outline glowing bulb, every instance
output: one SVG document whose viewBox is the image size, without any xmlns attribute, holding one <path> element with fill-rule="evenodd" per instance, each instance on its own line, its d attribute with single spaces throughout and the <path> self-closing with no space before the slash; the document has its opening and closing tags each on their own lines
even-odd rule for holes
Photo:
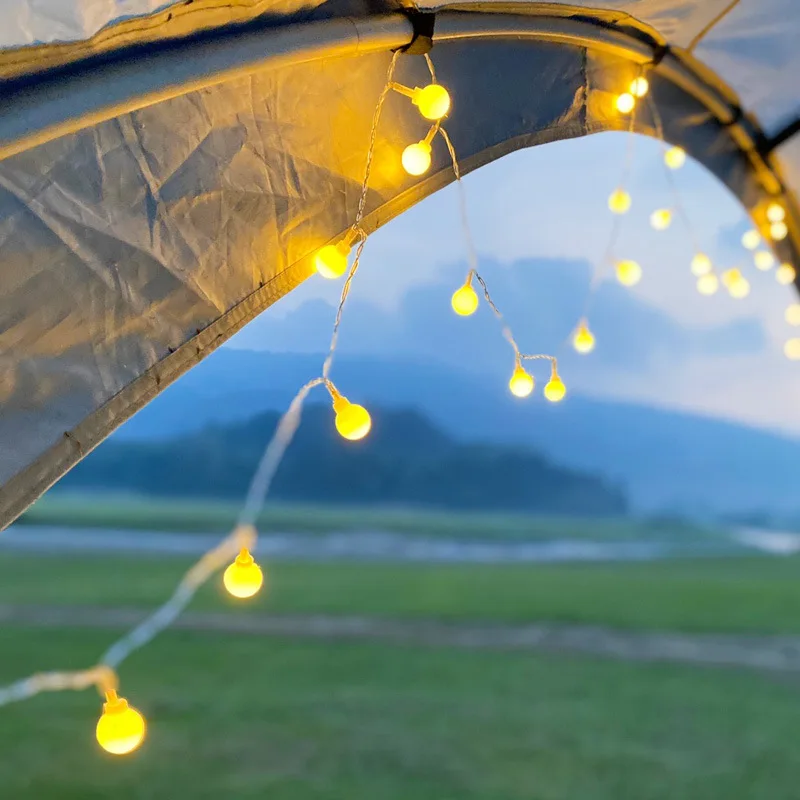
<svg viewBox="0 0 800 800">
<path fill-rule="evenodd" d="M 461 316 L 468 316 L 474 313 L 478 306 L 479 301 L 478 296 L 471 284 L 471 280 L 468 279 L 464 285 L 454 292 L 451 299 L 451 304 L 454 311 Z"/>
<path fill-rule="evenodd" d="M 642 274 L 642 270 L 640 266 L 636 261 L 630 260 L 623 260 L 616 263 L 616 275 L 618 280 L 622 285 L 629 286 L 634 286 L 640 281 Z"/>
<path fill-rule="evenodd" d="M 776 280 L 783 285 L 789 285 L 795 281 L 796 277 L 796 272 L 793 266 L 787 263 L 782 263 L 776 271 Z"/>
<path fill-rule="evenodd" d="M 734 268 L 725 272 L 722 277 L 723 282 L 728 289 L 730 296 L 736 299 L 741 299 L 747 296 L 750 291 L 750 284 L 742 274 L 740 270 Z"/>
<path fill-rule="evenodd" d="M 517 397 L 522 398 L 529 396 L 532 392 L 535 384 L 533 377 L 527 373 L 520 363 L 517 363 L 509 383 L 510 392 Z"/>
<path fill-rule="evenodd" d="M 714 273 L 709 273 L 699 277 L 697 283 L 697 289 L 700 294 L 707 296 L 711 296 L 717 292 L 719 285 L 719 281 L 717 277 Z"/>
<path fill-rule="evenodd" d="M 672 212 L 668 209 L 658 209 L 651 214 L 650 221 L 651 226 L 656 230 L 665 230 L 670 226 L 672 218 Z"/>
<path fill-rule="evenodd" d="M 582 320 L 579 324 L 573 336 L 573 346 L 578 353 L 587 354 L 591 352 L 595 346 L 595 338 L 589 329 L 586 321 Z"/>
<path fill-rule="evenodd" d="M 633 109 L 635 105 L 635 98 L 633 94 L 629 93 L 623 93 L 616 98 L 616 107 L 619 112 L 625 114 L 630 113 Z"/>
<path fill-rule="evenodd" d="M 126 700 L 117 696 L 115 691 L 106 692 L 106 701 L 103 706 L 103 712 L 96 726 L 96 738 L 101 747 L 108 752 L 115 755 L 124 755 L 133 751 L 141 745 L 145 737 L 146 725 L 143 716 L 135 709 L 129 706 Z"/>
<path fill-rule="evenodd" d="M 784 221 L 786 213 L 784 208 L 779 202 L 773 201 L 768 207 L 766 213 L 767 219 L 772 223 L 780 222 Z"/>
<path fill-rule="evenodd" d="M 698 253 L 692 258 L 691 267 L 692 274 L 698 277 L 706 275 L 712 271 L 712 263 L 710 258 L 704 253 Z"/>
<path fill-rule="evenodd" d="M 333 401 L 333 409 L 335 413 L 335 426 L 338 432 L 343 438 L 353 441 L 362 439 L 369 433 L 372 423 L 368 411 L 362 406 L 351 403 L 346 397 L 336 394 Z"/>
<path fill-rule="evenodd" d="M 792 338 L 785 343 L 784 352 L 787 358 L 791 360 L 800 360 L 800 338 Z"/>
<path fill-rule="evenodd" d="M 421 88 L 415 89 L 412 97 L 412 101 L 419 109 L 422 116 L 431 121 L 436 121 L 441 119 L 446 116 L 450 109 L 451 105 L 451 99 L 449 94 L 445 88 L 438 84 L 431 84 Z"/>
<path fill-rule="evenodd" d="M 786 238 L 788 234 L 788 228 L 785 222 L 781 221 L 771 223 L 770 228 L 770 237 L 775 241 L 780 241 Z"/>
<path fill-rule="evenodd" d="M 608 208 L 614 213 L 619 214 L 623 214 L 627 212 L 631 205 L 631 197 L 627 192 L 620 188 L 611 193 L 608 200 Z"/>
<path fill-rule="evenodd" d="M 251 597 L 257 593 L 263 584 L 263 575 L 262 571 L 255 561 L 247 548 L 243 548 L 237 556 L 233 563 L 228 566 L 223 575 L 223 582 L 226 589 L 233 597 L 243 599 Z"/>
<path fill-rule="evenodd" d="M 771 252 L 764 250 L 755 251 L 754 258 L 755 267 L 762 271 L 768 271 L 774 266 L 775 260 Z"/>
<path fill-rule="evenodd" d="M 566 396 L 566 388 L 557 371 L 556 364 L 552 363 L 551 376 L 549 381 L 544 388 L 544 394 L 547 400 L 554 403 L 560 402 Z"/>
<path fill-rule="evenodd" d="M 314 263 L 317 272 L 322 276 L 328 279 L 335 279 L 342 276 L 347 268 L 347 259 L 351 248 L 343 242 L 336 245 L 327 245 L 323 247 L 315 254 Z"/>
<path fill-rule="evenodd" d="M 402 164 L 407 173 L 413 176 L 419 176 L 427 172 L 431 165 L 431 145 L 422 140 L 406 147 L 402 154 Z"/>
<path fill-rule="evenodd" d="M 682 147 L 677 146 L 673 146 L 664 153 L 664 163 L 671 169 L 676 170 L 680 168 L 685 164 L 686 158 L 686 154 Z"/>
<path fill-rule="evenodd" d="M 631 83 L 629 89 L 630 94 L 637 98 L 641 98 L 645 96 L 649 89 L 649 81 L 644 77 L 636 77 Z"/>
<path fill-rule="evenodd" d="M 795 303 L 786 308 L 785 315 L 786 322 L 790 325 L 795 326 L 800 326 L 800 304 Z"/>
<path fill-rule="evenodd" d="M 747 231 L 742 235 L 741 242 L 744 247 L 749 250 L 756 250 L 761 241 L 761 236 L 757 230 L 752 229 Z"/>
</svg>

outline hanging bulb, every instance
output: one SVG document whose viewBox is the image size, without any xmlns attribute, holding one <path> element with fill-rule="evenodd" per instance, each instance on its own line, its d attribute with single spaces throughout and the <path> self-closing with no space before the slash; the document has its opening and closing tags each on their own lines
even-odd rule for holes
<svg viewBox="0 0 800 800">
<path fill-rule="evenodd" d="M 449 94 L 445 88 L 438 84 L 430 84 L 422 88 L 414 88 L 412 96 L 412 101 L 418 108 L 423 117 L 432 121 L 438 121 L 445 117 L 449 112 L 451 105 L 451 99 Z"/>
<path fill-rule="evenodd" d="M 713 267 L 711 260 L 706 254 L 699 252 L 693 258 L 691 264 L 691 270 L 693 275 L 700 277 L 711 272 Z"/>
<path fill-rule="evenodd" d="M 402 153 L 402 164 L 407 173 L 413 176 L 419 176 L 427 172 L 431 165 L 431 155 L 432 149 L 430 144 L 424 140 L 407 146 Z"/>
<path fill-rule="evenodd" d="M 684 149 L 678 146 L 673 146 L 664 152 L 664 161 L 667 167 L 674 170 L 681 168 L 685 164 L 686 158 L 686 153 Z"/>
<path fill-rule="evenodd" d="M 234 561 L 226 569 L 223 576 L 223 582 L 226 589 L 232 596 L 241 599 L 252 597 L 259 591 L 263 583 L 263 575 L 262 571 L 247 548 L 242 548 Z"/>
<path fill-rule="evenodd" d="M 529 396 L 533 391 L 535 384 L 534 378 L 524 369 L 520 361 L 518 359 L 509 383 L 509 388 L 513 395 L 517 397 L 522 398 Z"/>
<path fill-rule="evenodd" d="M 335 426 L 339 434 L 344 438 L 351 441 L 356 441 L 362 439 L 369 433 L 372 424 L 370 415 L 364 407 L 350 402 L 347 398 L 332 389 L 333 407 L 335 415 Z"/>
<path fill-rule="evenodd" d="M 723 273 L 722 280 L 729 292 L 730 296 L 736 299 L 742 299 L 748 295 L 750 291 L 750 285 L 739 269 L 734 268 Z"/>
<path fill-rule="evenodd" d="M 753 229 L 747 231 L 742 235 L 741 242 L 744 247 L 749 250 L 756 250 L 761 241 L 761 237 L 758 231 Z"/>
<path fill-rule="evenodd" d="M 650 221 L 651 226 L 656 230 L 665 230 L 670 226 L 672 218 L 672 212 L 668 209 L 658 209 L 651 214 Z"/>
<path fill-rule="evenodd" d="M 772 223 L 780 222 L 784 221 L 786 214 L 784 207 L 778 201 L 772 201 L 767 208 L 766 213 L 767 219 Z"/>
<path fill-rule="evenodd" d="M 103 711 L 96 727 L 96 738 L 101 747 L 108 752 L 115 755 L 125 755 L 137 749 L 142 743 L 145 737 L 146 725 L 143 716 L 135 709 L 127 704 L 126 699 L 118 697 L 115 690 L 106 692 L 106 701 L 103 705 Z"/>
<path fill-rule="evenodd" d="M 800 338 L 792 338 L 785 343 L 784 352 L 787 358 L 791 360 L 800 360 Z"/>
<path fill-rule="evenodd" d="M 800 304 L 795 303 L 787 307 L 785 314 L 785 319 L 788 324 L 792 326 L 800 326 Z"/>
<path fill-rule="evenodd" d="M 700 294 L 707 296 L 713 295 L 717 292 L 719 285 L 719 281 L 716 275 L 712 272 L 699 277 L 697 283 L 697 289 Z"/>
<path fill-rule="evenodd" d="M 348 257 L 351 249 L 350 245 L 343 241 L 335 245 L 327 245 L 321 248 L 314 256 L 314 265 L 317 272 L 326 279 L 335 279 L 341 277 L 347 269 L 348 261 Z"/>
<path fill-rule="evenodd" d="M 636 77 L 631 83 L 628 92 L 636 98 L 641 98 L 645 96 L 649 90 L 649 83 L 646 77 Z"/>
<path fill-rule="evenodd" d="M 788 234 L 788 228 L 785 222 L 780 221 L 770 223 L 770 236 L 773 241 L 782 241 Z"/>
<path fill-rule="evenodd" d="M 581 320 L 573 336 L 573 346 L 578 353 L 587 354 L 591 352 L 595 346 L 595 338 L 589 329 L 588 324 L 585 319 Z"/>
<path fill-rule="evenodd" d="M 622 285 L 630 287 L 639 283 L 642 275 L 642 270 L 640 266 L 636 261 L 630 260 L 623 260 L 616 263 L 616 275 L 618 280 Z"/>
<path fill-rule="evenodd" d="M 795 268 L 790 264 L 784 263 L 780 265 L 776 271 L 776 280 L 783 285 L 789 285 L 795 281 L 796 277 L 796 273 Z"/>
<path fill-rule="evenodd" d="M 608 204 L 609 209 L 614 213 L 619 214 L 623 214 L 627 212 L 631 205 L 631 197 L 626 191 L 621 188 L 617 188 L 609 197 Z"/>
<path fill-rule="evenodd" d="M 555 361 L 553 359 L 550 379 L 544 389 L 544 394 L 547 400 L 554 403 L 560 402 L 566 396 L 566 389 L 565 385 L 558 374 Z"/>
<path fill-rule="evenodd" d="M 623 93 L 618 96 L 615 104 L 617 110 L 621 113 L 626 114 L 631 112 L 635 105 L 635 98 L 633 94 L 629 93 Z"/>
<path fill-rule="evenodd" d="M 454 292 L 451 299 L 451 305 L 456 314 L 463 316 L 468 316 L 474 313 L 478 307 L 479 299 L 477 294 L 472 286 L 472 278 L 471 273 L 464 285 Z"/>
<path fill-rule="evenodd" d="M 774 266 L 775 260 L 771 252 L 766 250 L 759 250 L 754 253 L 754 261 L 756 268 L 762 271 L 768 271 Z"/>
</svg>

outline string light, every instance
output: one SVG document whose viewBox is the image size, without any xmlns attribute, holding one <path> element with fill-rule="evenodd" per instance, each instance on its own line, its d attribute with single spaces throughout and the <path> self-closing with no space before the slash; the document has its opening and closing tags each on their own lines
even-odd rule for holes
<svg viewBox="0 0 800 800">
<path fill-rule="evenodd" d="M 786 214 L 784 207 L 778 201 L 773 201 L 768 205 L 766 212 L 767 219 L 772 223 L 775 223 L 784 221 Z"/>
<path fill-rule="evenodd" d="M 685 164 L 686 158 L 686 153 L 684 149 L 678 146 L 673 146 L 666 150 L 664 154 L 664 162 L 666 166 L 673 170 L 679 169 Z"/>
<path fill-rule="evenodd" d="M 254 596 L 261 588 L 264 580 L 262 571 L 247 548 L 242 548 L 233 563 L 228 566 L 223 575 L 223 582 L 226 589 L 234 598 L 245 599 Z"/>
<path fill-rule="evenodd" d="M 340 242 L 339 244 L 333 245 L 327 245 L 323 247 L 315 254 L 314 261 L 314 265 L 317 272 L 323 277 L 329 279 L 335 279 L 340 277 L 347 271 L 348 257 L 352 248 L 347 242 Z"/>
<path fill-rule="evenodd" d="M 761 237 L 758 231 L 753 229 L 747 231 L 742 235 L 741 242 L 744 247 L 749 250 L 756 250 L 761 242 Z"/>
<path fill-rule="evenodd" d="M 785 319 L 788 324 L 792 326 L 800 326 L 800 304 L 795 303 L 787 307 L 785 314 Z"/>
<path fill-rule="evenodd" d="M 633 94 L 627 92 L 619 95 L 616 99 L 616 109 L 621 113 L 625 114 L 629 113 L 634 109 L 636 101 Z"/>
<path fill-rule="evenodd" d="M 754 261 L 756 268 L 762 271 L 768 271 L 775 265 L 775 259 L 771 252 L 766 250 L 759 250 L 754 253 Z"/>
<path fill-rule="evenodd" d="M 479 299 L 477 294 L 472 286 L 472 273 L 470 272 L 465 284 L 455 291 L 451 299 L 451 305 L 456 314 L 463 316 L 470 316 L 476 311 L 479 303 Z"/>
<path fill-rule="evenodd" d="M 646 77 L 641 76 L 634 79 L 631 83 L 628 92 L 636 98 L 642 98 L 649 92 L 649 83 Z"/>
<path fill-rule="evenodd" d="M 509 388 L 512 394 L 519 398 L 524 398 L 530 395 L 533 391 L 535 384 L 534 378 L 526 371 L 518 359 L 514 370 L 509 382 Z"/>
<path fill-rule="evenodd" d="M 622 188 L 617 188 L 609 197 L 608 202 L 608 206 L 611 211 L 616 214 L 624 214 L 631 208 L 631 196 Z"/>
<path fill-rule="evenodd" d="M 578 353 L 585 354 L 592 352 L 595 346 L 595 339 L 588 326 L 588 322 L 583 318 L 578 325 L 573 336 L 573 346 Z"/>
<path fill-rule="evenodd" d="M 126 699 L 117 696 L 116 691 L 111 690 L 106 693 L 106 700 L 103 706 L 102 714 L 96 726 L 96 738 L 101 747 L 106 751 L 114 755 L 123 755 L 131 753 L 139 747 L 144 740 L 146 732 L 146 724 L 144 718 L 139 711 L 129 705 Z"/>
<path fill-rule="evenodd" d="M 566 394 L 566 387 L 558 373 L 557 368 L 556 359 L 551 359 L 551 375 L 549 380 L 544 389 L 544 395 L 547 400 L 553 403 L 561 402 Z"/>
<path fill-rule="evenodd" d="M 728 290 L 730 296 L 736 299 L 742 299 L 748 295 L 750 291 L 750 285 L 739 269 L 733 268 L 722 274 L 722 281 Z"/>
<path fill-rule="evenodd" d="M 364 438 L 371 431 L 372 422 L 368 411 L 362 406 L 352 403 L 345 397 L 338 392 L 332 383 L 328 382 L 327 386 L 332 399 L 333 409 L 335 416 L 335 426 L 339 434 L 344 438 L 351 441 L 356 441 Z"/>
<path fill-rule="evenodd" d="M 785 343 L 784 352 L 787 358 L 791 360 L 800 360 L 800 338 L 791 338 Z"/>
<path fill-rule="evenodd" d="M 775 241 L 782 241 L 788 234 L 788 228 L 785 222 L 780 221 L 770 223 L 770 237 Z"/>
<path fill-rule="evenodd" d="M 423 87 L 410 88 L 398 83 L 393 82 L 391 88 L 411 99 L 413 104 L 417 106 L 422 116 L 427 119 L 433 121 L 440 121 L 449 113 L 451 106 L 451 99 L 447 90 L 439 84 L 432 83 Z"/>
<path fill-rule="evenodd" d="M 616 276 L 619 282 L 624 286 L 631 287 L 639 283 L 641 279 L 642 273 L 641 267 L 636 261 L 630 260 L 623 260 L 616 263 Z"/>
<path fill-rule="evenodd" d="M 699 277 L 706 275 L 712 271 L 713 267 L 711 259 L 705 253 L 699 252 L 693 258 L 691 264 L 691 271 L 694 276 Z"/>
<path fill-rule="evenodd" d="M 791 264 L 783 263 L 778 268 L 775 273 L 776 279 L 781 285 L 790 285 L 796 280 L 796 273 L 795 269 Z"/>
<path fill-rule="evenodd" d="M 712 272 L 698 277 L 696 286 L 699 293 L 706 296 L 714 295 L 718 291 L 719 283 L 719 278 Z"/>
<path fill-rule="evenodd" d="M 672 219 L 672 212 L 668 209 L 659 209 L 653 212 L 650 217 L 650 223 L 653 229 L 661 231 L 666 229 L 670 226 Z"/>
<path fill-rule="evenodd" d="M 432 146 L 425 140 L 408 145 L 404 150 L 402 154 L 402 163 L 403 167 L 407 173 L 413 176 L 419 176 L 427 172 L 431 165 Z"/>
</svg>

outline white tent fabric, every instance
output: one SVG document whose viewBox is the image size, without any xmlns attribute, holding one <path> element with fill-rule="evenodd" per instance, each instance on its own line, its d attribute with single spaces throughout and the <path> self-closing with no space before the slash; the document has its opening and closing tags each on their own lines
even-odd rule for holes
<svg viewBox="0 0 800 800">
<path fill-rule="evenodd" d="M 307 278 L 315 249 L 341 236 L 354 218 L 372 115 L 393 49 L 405 47 L 427 24 L 393 4 L 336 0 L 312 7 L 306 3 L 204 0 L 167 6 L 146 0 L 70 3 L 31 0 L 4 15 L 6 49 L 0 52 L 3 93 L 0 117 L 0 526 L 7 523 L 129 416 L 270 304 Z M 636 129 L 654 136 L 661 121 L 666 139 L 682 145 L 734 191 L 759 222 L 769 197 L 780 197 L 789 211 L 791 238 L 775 245 L 781 259 L 797 263 L 797 210 L 793 192 L 800 188 L 800 149 L 795 138 L 770 141 L 798 113 L 800 86 L 792 86 L 790 66 L 798 56 L 787 44 L 800 22 L 785 0 L 701 2 L 686 0 L 618 0 L 598 8 L 586 3 L 479 3 L 436 9 L 433 53 L 440 79 L 455 97 L 447 125 L 466 172 L 521 147 L 628 125 L 613 109 L 613 97 L 646 65 L 658 114 L 645 110 L 636 117 Z M 426 133 L 418 114 L 404 98 L 391 96 L 380 125 L 364 227 L 372 230 L 454 179 L 446 151 L 437 143 L 431 173 L 420 180 L 404 175 L 398 159 L 403 147 Z M 402 56 L 397 79 L 412 86 L 428 80 L 423 58 Z"/>
</svg>

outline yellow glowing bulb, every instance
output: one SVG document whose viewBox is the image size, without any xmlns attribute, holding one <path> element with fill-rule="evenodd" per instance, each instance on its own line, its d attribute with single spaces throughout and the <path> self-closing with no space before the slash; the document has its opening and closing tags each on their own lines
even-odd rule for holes
<svg viewBox="0 0 800 800">
<path fill-rule="evenodd" d="M 741 242 L 744 247 L 749 250 L 755 250 L 759 245 L 761 241 L 761 236 L 757 230 L 752 229 L 747 231 L 742 235 Z"/>
<path fill-rule="evenodd" d="M 552 364 L 551 375 L 549 382 L 545 385 L 544 394 L 547 400 L 554 403 L 560 402 L 566 396 L 566 389 L 565 385 L 558 374 L 555 363 Z"/>
<path fill-rule="evenodd" d="M 616 275 L 619 282 L 626 286 L 634 286 L 640 281 L 642 274 L 642 270 L 640 266 L 636 261 L 630 260 L 623 260 L 616 263 Z"/>
<path fill-rule="evenodd" d="M 608 207 L 613 213 L 620 214 L 624 214 L 630 209 L 631 203 L 631 197 L 627 192 L 620 188 L 611 193 L 608 200 Z"/>
<path fill-rule="evenodd" d="M 587 321 L 583 320 L 579 324 L 573 336 L 573 346 L 578 353 L 587 354 L 591 352 L 595 346 L 595 339 L 588 327 Z"/>
<path fill-rule="evenodd" d="M 800 304 L 795 303 L 786 308 L 785 315 L 786 322 L 790 325 L 795 326 L 800 326 Z"/>
<path fill-rule="evenodd" d="M 633 94 L 629 93 L 623 93 L 616 98 L 616 107 L 619 112 L 625 114 L 630 113 L 633 109 L 635 105 L 635 98 Z"/>
<path fill-rule="evenodd" d="M 670 226 L 672 218 L 672 212 L 668 209 L 658 209 L 651 214 L 650 221 L 651 226 L 656 230 L 665 230 Z"/>
<path fill-rule="evenodd" d="M 427 172 L 431 165 L 431 145 L 422 140 L 406 147 L 402 154 L 402 164 L 407 173 L 413 176 L 419 176 Z"/>
<path fill-rule="evenodd" d="M 796 278 L 796 272 L 793 266 L 787 263 L 782 263 L 776 271 L 776 280 L 783 285 L 788 285 L 794 282 Z"/>
<path fill-rule="evenodd" d="M 322 276 L 328 279 L 334 279 L 343 275 L 347 268 L 347 259 L 351 248 L 343 242 L 336 245 L 328 245 L 323 247 L 315 254 L 314 261 L 314 265 L 317 272 Z"/>
<path fill-rule="evenodd" d="M 712 263 L 710 258 L 704 253 L 698 253 L 692 258 L 691 267 L 692 274 L 698 277 L 706 275 L 712 271 Z"/>
<path fill-rule="evenodd" d="M 644 97 L 647 93 L 649 89 L 649 81 L 644 77 L 638 77 L 632 81 L 629 88 L 629 93 L 638 98 Z"/>
<path fill-rule="evenodd" d="M 771 252 L 764 250 L 759 250 L 754 253 L 754 262 L 757 269 L 764 271 L 768 271 L 774 266 L 775 260 Z"/>
<path fill-rule="evenodd" d="M 535 383 L 533 377 L 518 363 L 509 382 L 510 391 L 517 397 L 522 398 L 529 396 L 533 391 Z"/>
<path fill-rule="evenodd" d="M 372 423 L 371 418 L 367 410 L 362 406 L 352 403 L 341 395 L 337 395 L 333 402 L 333 409 L 335 413 L 335 426 L 338 432 L 343 438 L 353 441 L 362 439 L 369 433 Z"/>
<path fill-rule="evenodd" d="M 709 273 L 699 277 L 697 283 L 697 289 L 700 294 L 710 296 L 717 292 L 719 285 L 719 281 L 717 277 L 714 273 Z"/>
<path fill-rule="evenodd" d="M 782 222 L 785 218 L 786 213 L 784 208 L 780 203 L 773 201 L 767 208 L 766 214 L 767 218 L 771 223 Z"/>
<path fill-rule="evenodd" d="M 787 358 L 791 360 L 800 360 L 800 338 L 792 338 L 785 343 L 784 352 Z"/>
<path fill-rule="evenodd" d="M 770 237 L 775 241 L 780 241 L 786 238 L 788 234 L 788 228 L 785 222 L 781 221 L 771 223 L 770 228 Z"/>
<path fill-rule="evenodd" d="M 474 313 L 478 306 L 479 301 L 478 296 L 471 284 L 469 279 L 464 285 L 454 292 L 451 299 L 451 304 L 454 311 L 461 316 L 468 316 Z"/>
<path fill-rule="evenodd" d="M 441 119 L 446 116 L 450 109 L 451 105 L 451 99 L 446 89 L 442 86 L 438 84 L 431 84 L 422 88 L 415 89 L 413 94 L 412 101 L 419 109 L 422 116 L 431 121 L 436 121 Z"/>
<path fill-rule="evenodd" d="M 241 599 L 252 597 L 258 592 L 263 583 L 263 573 L 247 549 L 243 548 L 232 563 L 226 569 L 223 576 L 223 582 L 226 589 L 232 596 Z"/>
<path fill-rule="evenodd" d="M 146 732 L 146 725 L 143 716 L 135 709 L 129 706 L 126 700 L 117 696 L 115 691 L 106 692 L 106 701 L 103 706 L 103 712 L 96 726 L 96 738 L 101 747 L 108 752 L 115 755 L 125 755 L 137 749 L 143 742 Z"/>
<path fill-rule="evenodd" d="M 686 158 L 686 153 L 683 148 L 677 146 L 673 146 L 664 153 L 664 160 L 666 165 L 671 169 L 676 170 L 680 168 L 685 164 Z"/>
<path fill-rule="evenodd" d="M 736 299 L 741 299 L 747 296 L 750 291 L 750 284 L 742 274 L 740 270 L 734 268 L 725 272 L 722 277 L 723 282 L 728 289 L 730 296 Z"/>
</svg>

